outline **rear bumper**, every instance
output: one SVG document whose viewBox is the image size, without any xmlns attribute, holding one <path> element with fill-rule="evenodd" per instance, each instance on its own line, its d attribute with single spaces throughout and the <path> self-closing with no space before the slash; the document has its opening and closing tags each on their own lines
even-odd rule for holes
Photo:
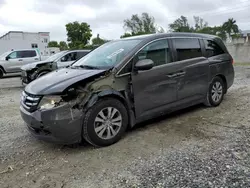
<svg viewBox="0 0 250 188">
<path fill-rule="evenodd" d="M 229 70 L 229 74 L 226 76 L 227 82 L 227 89 L 228 89 L 232 86 L 234 82 L 235 74 L 234 68 L 232 65 L 231 70 Z"/>
<path fill-rule="evenodd" d="M 54 109 L 43 111 L 38 110 L 32 113 L 31 113 L 26 110 L 20 105 L 20 111 L 22 118 L 25 122 L 30 133 L 35 137 L 40 140 L 54 143 L 63 144 L 69 144 L 80 143 L 82 139 L 82 117 L 83 119 L 82 113 L 78 110 L 73 110 L 67 105 L 63 105 L 65 106 L 58 107 Z"/>
</svg>

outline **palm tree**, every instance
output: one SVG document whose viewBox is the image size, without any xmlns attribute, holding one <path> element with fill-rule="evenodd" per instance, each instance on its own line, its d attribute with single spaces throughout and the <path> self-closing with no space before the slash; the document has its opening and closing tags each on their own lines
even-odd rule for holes
<svg viewBox="0 0 250 188">
<path fill-rule="evenodd" d="M 233 19 L 233 18 L 229 18 L 227 22 L 224 22 L 223 26 L 222 24 L 223 31 L 224 29 L 229 36 L 230 38 L 232 33 L 236 34 L 239 33 L 239 29 L 237 23 L 236 25 L 236 20 Z"/>
</svg>

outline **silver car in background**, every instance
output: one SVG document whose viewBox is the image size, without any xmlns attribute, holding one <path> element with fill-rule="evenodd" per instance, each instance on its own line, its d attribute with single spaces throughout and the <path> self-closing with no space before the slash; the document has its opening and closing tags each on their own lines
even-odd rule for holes
<svg viewBox="0 0 250 188">
<path fill-rule="evenodd" d="M 21 50 L 15 50 L 6 52 L 1 55 L 0 56 L 0 78 L 2 78 L 5 74 L 12 73 L 17 73 L 21 72 L 21 67 L 30 63 L 41 61 L 41 57 L 39 52 L 35 49 L 23 49 Z"/>
</svg>

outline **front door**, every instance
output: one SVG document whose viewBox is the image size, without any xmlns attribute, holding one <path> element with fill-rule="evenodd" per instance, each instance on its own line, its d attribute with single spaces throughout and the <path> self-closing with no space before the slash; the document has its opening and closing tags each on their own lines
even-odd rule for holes
<svg viewBox="0 0 250 188">
<path fill-rule="evenodd" d="M 71 52 L 69 53 L 68 53 L 61 58 L 57 63 L 57 67 L 60 68 L 62 68 L 72 64 L 73 62 L 77 60 L 77 52 Z"/>
<path fill-rule="evenodd" d="M 164 111 L 169 103 L 174 103 L 177 99 L 177 80 L 174 76 L 175 70 L 175 66 L 172 62 L 172 54 L 169 45 L 168 39 L 163 39 L 155 41 L 149 44 L 136 55 L 134 59 L 134 63 L 141 59 L 150 59 L 154 62 L 154 66 L 151 70 L 132 72 L 132 82 L 136 115 L 137 119 L 144 118 L 145 120 L 145 116 L 152 116 L 152 114 L 156 114 Z"/>
<path fill-rule="evenodd" d="M 24 65 L 23 62 L 23 58 L 22 60 L 20 51 L 14 51 L 7 56 L 7 60 L 8 62 L 6 64 L 6 72 L 12 73 L 17 72 L 21 71 L 20 70 L 20 67 Z"/>
</svg>

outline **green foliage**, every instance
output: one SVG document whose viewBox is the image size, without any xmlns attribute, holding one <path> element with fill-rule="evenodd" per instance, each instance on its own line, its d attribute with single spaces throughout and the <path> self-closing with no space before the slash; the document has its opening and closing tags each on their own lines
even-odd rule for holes
<svg viewBox="0 0 250 188">
<path fill-rule="evenodd" d="M 62 51 L 63 50 L 67 50 L 68 48 L 68 46 L 66 42 L 64 41 L 60 41 L 59 46 L 60 50 Z"/>
<path fill-rule="evenodd" d="M 190 26 L 186 17 L 184 16 L 182 16 L 176 20 L 171 24 L 169 24 L 169 27 L 171 31 L 180 32 L 192 32 L 208 34 L 215 35 L 219 36 L 221 39 L 226 40 L 227 38 L 227 34 L 233 38 L 236 38 L 240 36 L 238 27 L 235 20 L 232 18 L 227 21 L 220 26 L 213 26 L 215 27 L 208 26 L 208 23 L 201 18 L 196 16 L 194 16 L 194 20 L 195 24 L 194 28 Z"/>
<path fill-rule="evenodd" d="M 69 43 L 69 47 L 72 49 L 81 49 L 86 45 L 87 45 L 89 41 L 92 36 L 92 30 L 90 29 L 90 25 L 89 25 L 85 22 L 80 23 L 76 21 L 71 23 L 66 24 L 67 36 L 68 37 L 67 40 Z"/>
<path fill-rule="evenodd" d="M 97 36 L 97 37 L 92 39 L 92 45 L 98 46 L 103 44 L 109 41 L 101 38 L 100 37 L 98 33 Z"/>
<path fill-rule="evenodd" d="M 48 47 L 59 47 L 58 42 L 56 41 L 51 41 L 48 43 Z"/>
<path fill-rule="evenodd" d="M 126 31 L 130 31 L 128 32 L 127 32 L 123 35 L 120 37 L 122 38 L 139 35 L 146 34 L 156 33 L 156 28 L 155 21 L 154 17 L 151 16 L 147 13 L 142 13 L 141 17 L 140 15 L 139 17 L 138 14 L 132 15 L 130 19 L 128 19 L 124 20 L 124 27 Z"/>
<path fill-rule="evenodd" d="M 223 30 L 225 30 L 228 35 L 231 36 L 231 34 L 235 34 L 234 35 L 239 33 L 239 29 L 237 23 L 236 25 L 236 20 L 232 19 L 234 18 L 229 18 L 231 19 L 228 19 L 228 21 L 224 22 L 222 26 Z"/>
<path fill-rule="evenodd" d="M 190 24 L 189 26 L 188 21 L 186 17 L 184 16 L 182 16 L 176 20 L 171 24 L 169 24 L 169 27 L 171 31 L 176 32 L 193 32 L 194 29 L 190 27 Z"/>
</svg>

